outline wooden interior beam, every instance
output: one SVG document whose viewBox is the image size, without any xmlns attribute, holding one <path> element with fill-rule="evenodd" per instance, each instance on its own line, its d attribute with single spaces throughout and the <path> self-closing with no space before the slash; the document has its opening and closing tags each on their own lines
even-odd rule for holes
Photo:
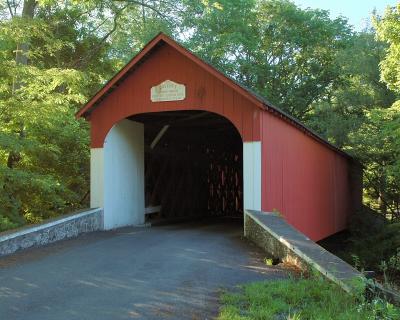
<svg viewBox="0 0 400 320">
<path fill-rule="evenodd" d="M 162 129 L 159 132 L 152 142 L 150 146 L 151 149 L 155 149 L 154 148 L 159 141 L 168 129 L 171 126 L 167 125 L 164 125 Z"/>
</svg>

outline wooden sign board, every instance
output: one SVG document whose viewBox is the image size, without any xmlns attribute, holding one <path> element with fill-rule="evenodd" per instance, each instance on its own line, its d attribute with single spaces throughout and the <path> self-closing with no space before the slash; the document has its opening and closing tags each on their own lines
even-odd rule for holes
<svg viewBox="0 0 400 320">
<path fill-rule="evenodd" d="M 184 100 L 186 96 L 186 89 L 185 85 L 176 83 L 170 80 L 166 80 L 160 84 L 151 88 L 151 101 L 154 102 L 171 101 L 175 101 Z"/>
</svg>

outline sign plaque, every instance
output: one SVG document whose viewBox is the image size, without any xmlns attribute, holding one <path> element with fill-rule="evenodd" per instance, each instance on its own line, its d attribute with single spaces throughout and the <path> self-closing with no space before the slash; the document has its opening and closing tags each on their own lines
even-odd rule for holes
<svg viewBox="0 0 400 320">
<path fill-rule="evenodd" d="M 171 101 L 175 101 L 184 100 L 186 96 L 186 89 L 185 85 L 177 83 L 176 83 L 170 80 L 165 80 L 165 81 L 158 85 L 151 88 L 151 101 L 154 102 Z"/>
</svg>

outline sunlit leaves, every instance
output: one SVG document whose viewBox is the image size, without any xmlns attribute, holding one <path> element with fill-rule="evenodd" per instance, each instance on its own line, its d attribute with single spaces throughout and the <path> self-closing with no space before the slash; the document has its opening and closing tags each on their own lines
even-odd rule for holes
<svg viewBox="0 0 400 320">
<path fill-rule="evenodd" d="M 395 7 L 388 7 L 383 17 L 375 17 L 375 25 L 376 25 L 379 38 L 387 42 L 389 45 L 385 59 L 381 62 L 382 74 L 382 79 L 387 83 L 389 87 L 398 92 L 400 92 L 400 3 Z"/>
<path fill-rule="evenodd" d="M 339 18 L 331 20 L 328 12 L 317 10 L 302 10 L 289 1 L 257 1 L 246 0 L 237 2 L 225 1 L 220 1 L 224 10 L 210 10 L 198 8 L 197 15 L 188 17 L 188 22 L 193 28 L 193 35 L 187 40 L 187 44 L 196 52 L 235 79 L 266 97 L 274 104 L 302 120 L 311 108 L 311 104 L 325 95 L 328 88 L 338 82 L 340 71 L 337 59 L 338 52 L 346 46 L 351 34 L 350 29 L 345 20 Z"/>
<path fill-rule="evenodd" d="M 400 120 L 399 103 L 395 103 L 393 106 L 387 109 L 374 109 L 367 112 L 365 120 L 358 130 L 350 133 L 351 146 L 351 150 L 354 154 L 365 165 L 365 187 L 366 199 L 369 204 L 377 209 L 389 214 L 391 218 L 398 221 L 400 218 L 400 214 L 398 210 L 400 199 L 400 142 Z"/>
</svg>

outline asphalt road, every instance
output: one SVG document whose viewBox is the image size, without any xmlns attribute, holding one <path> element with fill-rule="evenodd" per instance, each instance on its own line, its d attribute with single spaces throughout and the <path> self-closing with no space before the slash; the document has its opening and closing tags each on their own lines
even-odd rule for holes
<svg viewBox="0 0 400 320">
<path fill-rule="evenodd" d="M 26 320 L 85 319 L 98 320 L 107 319 L 211 319 L 218 313 L 218 298 L 222 290 L 234 287 L 239 284 L 259 280 L 285 277 L 285 273 L 280 269 L 266 266 L 262 262 L 263 254 L 253 245 L 241 238 L 241 225 L 227 221 L 210 224 L 185 224 L 147 228 L 126 228 L 111 232 L 97 232 L 44 247 L 26 250 L 0 259 L 0 320 Z"/>
</svg>

